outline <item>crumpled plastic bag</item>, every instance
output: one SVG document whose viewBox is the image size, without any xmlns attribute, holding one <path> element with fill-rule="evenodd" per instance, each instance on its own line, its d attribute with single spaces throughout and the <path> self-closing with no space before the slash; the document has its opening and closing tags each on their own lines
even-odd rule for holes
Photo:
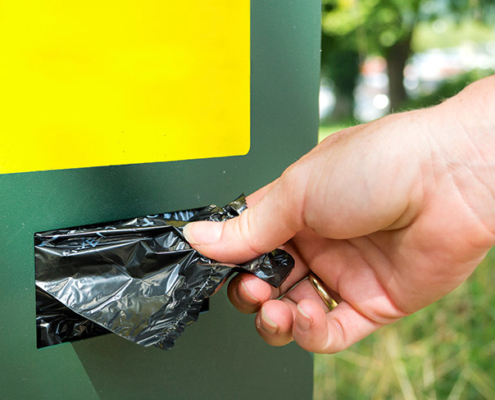
<svg viewBox="0 0 495 400">
<path fill-rule="evenodd" d="M 73 229 L 50 231 L 35 234 L 35 249 L 37 300 L 38 347 L 99 335 L 109 331 L 143 346 L 154 346 L 166 349 L 171 348 L 187 326 L 197 320 L 204 301 L 210 296 L 233 271 L 247 271 L 276 287 L 280 286 L 293 268 L 294 261 L 288 253 L 278 249 L 239 266 L 222 263 L 204 257 L 190 246 L 183 237 L 183 227 L 191 221 L 223 221 L 237 216 L 246 209 L 246 199 L 242 196 L 222 208 L 212 205 L 200 210 L 191 210 L 150 216 L 98 226 L 94 225 Z"/>
</svg>

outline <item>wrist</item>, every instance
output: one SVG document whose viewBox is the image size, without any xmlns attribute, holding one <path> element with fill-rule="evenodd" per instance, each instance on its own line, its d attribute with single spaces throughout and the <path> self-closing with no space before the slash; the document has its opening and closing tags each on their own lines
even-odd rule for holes
<svg viewBox="0 0 495 400">
<path fill-rule="evenodd" d="M 442 157 L 454 183 L 458 188 L 465 201 L 479 220 L 486 227 L 487 235 L 482 242 L 488 247 L 495 245 L 495 114 L 495 75 L 473 83 L 455 96 L 431 110 L 438 117 L 434 134 L 442 153 Z"/>
<path fill-rule="evenodd" d="M 473 153 L 472 161 L 479 162 L 489 167 L 486 172 L 491 172 L 492 178 L 495 174 L 494 167 L 495 141 L 495 75 L 489 77 L 475 82 L 468 86 L 458 94 L 438 107 L 445 108 L 445 112 L 449 114 L 461 132 L 465 140 L 461 142 L 469 146 L 465 150 L 472 146 L 472 150 L 475 150 L 480 158 L 476 158 Z"/>
</svg>

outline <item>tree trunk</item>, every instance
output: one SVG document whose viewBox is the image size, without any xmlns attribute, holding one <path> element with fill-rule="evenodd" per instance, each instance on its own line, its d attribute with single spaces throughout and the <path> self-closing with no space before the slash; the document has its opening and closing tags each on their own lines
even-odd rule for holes
<svg viewBox="0 0 495 400">
<path fill-rule="evenodd" d="M 353 92 L 341 92 L 337 90 L 335 92 L 336 99 L 335 106 L 330 117 L 334 121 L 339 121 L 351 119 L 353 118 L 354 104 Z"/>
<path fill-rule="evenodd" d="M 397 111 L 407 98 L 407 96 L 404 85 L 404 69 L 411 50 L 411 43 L 412 31 L 404 40 L 396 43 L 391 47 L 389 49 L 386 56 L 387 66 L 387 71 L 389 82 L 389 89 L 390 107 L 392 112 Z"/>
</svg>

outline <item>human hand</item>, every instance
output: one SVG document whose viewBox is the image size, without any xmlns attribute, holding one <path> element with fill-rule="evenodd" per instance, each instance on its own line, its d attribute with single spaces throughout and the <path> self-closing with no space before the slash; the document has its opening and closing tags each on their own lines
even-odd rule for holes
<svg viewBox="0 0 495 400">
<path fill-rule="evenodd" d="M 245 314 L 257 312 L 256 327 L 265 341 L 273 345 L 284 345 L 293 339 L 305 350 L 322 353 L 338 352 L 380 328 L 420 309 L 437 300 L 454 289 L 468 277 L 495 242 L 495 166 L 490 160 L 495 152 L 495 120 L 490 114 L 494 104 L 495 78 L 489 78 L 470 87 L 454 98 L 434 108 L 394 115 L 334 134 L 289 168 L 279 179 L 248 197 L 249 208 L 239 217 L 224 223 L 204 222 L 189 224 L 185 232 L 187 240 L 204 255 L 225 262 L 242 262 L 282 245 L 296 259 L 296 267 L 282 287 L 276 290 L 254 276 L 241 273 L 230 282 L 228 292 L 233 305 Z M 331 313 L 306 278 L 311 270 L 324 282 L 339 304 Z"/>
</svg>

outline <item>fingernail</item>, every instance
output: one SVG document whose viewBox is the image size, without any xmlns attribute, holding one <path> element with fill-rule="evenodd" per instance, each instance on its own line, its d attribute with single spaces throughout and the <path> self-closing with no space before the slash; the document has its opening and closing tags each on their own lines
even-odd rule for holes
<svg viewBox="0 0 495 400">
<path fill-rule="evenodd" d="M 279 328 L 278 325 L 269 318 L 264 308 L 264 306 L 261 310 L 261 318 L 262 326 L 263 330 L 269 333 L 273 334 L 277 332 Z"/>
<path fill-rule="evenodd" d="M 299 314 L 299 318 L 297 318 L 297 324 L 300 330 L 304 332 L 308 331 L 311 327 L 312 323 L 312 319 L 298 304 L 297 309 Z"/>
<path fill-rule="evenodd" d="M 183 231 L 185 239 L 191 244 L 201 245 L 202 244 L 213 244 L 219 240 L 222 232 L 223 223 L 219 222 L 201 221 L 188 224 L 185 226 Z"/>
<path fill-rule="evenodd" d="M 260 300 L 258 299 L 253 295 L 252 295 L 243 281 L 241 281 L 241 286 L 243 290 L 250 299 L 255 303 L 260 303 Z"/>
</svg>

